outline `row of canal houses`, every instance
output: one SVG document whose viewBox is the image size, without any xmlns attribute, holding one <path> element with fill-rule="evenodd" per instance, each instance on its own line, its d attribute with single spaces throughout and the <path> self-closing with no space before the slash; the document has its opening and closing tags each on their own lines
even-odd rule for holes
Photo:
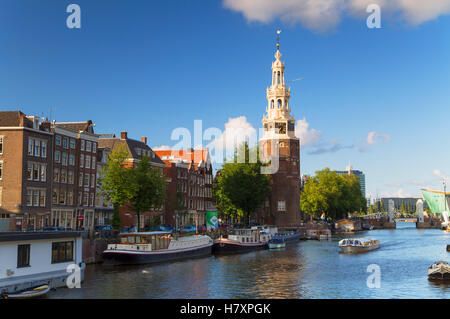
<svg viewBox="0 0 450 319">
<path fill-rule="evenodd" d="M 93 121 L 73 122 L 65 122 L 49 121 L 39 116 L 29 116 L 19 111 L 1 111 L 0 116 L 0 231 L 33 231 L 51 227 L 57 227 L 68 230 L 79 230 L 92 231 L 97 225 L 111 225 L 113 211 L 112 206 L 102 195 L 99 186 L 99 178 L 111 152 L 124 144 L 129 154 L 126 165 L 135 165 L 145 156 L 149 157 L 153 167 L 161 170 L 167 180 L 167 200 L 164 206 L 140 215 L 140 225 L 147 226 L 152 218 L 159 216 L 161 223 L 176 226 L 205 224 L 206 209 L 212 204 L 212 168 L 208 150 L 153 150 L 148 145 L 147 137 L 143 137 L 139 140 L 129 138 L 126 131 L 122 131 L 119 138 L 112 134 L 97 134 Z M 123 228 L 137 226 L 137 217 L 126 205 L 119 210 Z"/>
</svg>

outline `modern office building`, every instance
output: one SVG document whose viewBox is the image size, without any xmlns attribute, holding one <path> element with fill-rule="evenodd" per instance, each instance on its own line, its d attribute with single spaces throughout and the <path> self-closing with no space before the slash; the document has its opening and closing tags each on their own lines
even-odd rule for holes
<svg viewBox="0 0 450 319">
<path fill-rule="evenodd" d="M 348 166 L 345 171 L 334 171 L 339 175 L 356 175 L 359 179 L 361 192 L 364 198 L 366 197 L 366 188 L 365 175 L 362 171 L 356 170 L 352 170 L 354 169 L 350 166 Z"/>
</svg>

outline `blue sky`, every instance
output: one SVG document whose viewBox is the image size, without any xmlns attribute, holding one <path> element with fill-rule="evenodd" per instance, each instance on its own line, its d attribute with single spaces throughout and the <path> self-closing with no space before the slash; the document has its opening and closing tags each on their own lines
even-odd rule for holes
<svg viewBox="0 0 450 319">
<path fill-rule="evenodd" d="M 301 174 L 310 174 L 325 167 L 342 170 L 349 164 L 365 172 L 368 193 L 373 196 L 402 195 L 418 196 L 420 187 L 442 188 L 441 176 L 450 175 L 448 139 L 450 112 L 450 6 L 446 0 L 408 7 L 382 6 L 382 29 L 367 29 L 366 22 L 367 13 L 358 11 L 356 4 L 366 0 L 335 0 L 349 5 L 318 14 L 302 0 L 292 6 L 293 1 L 219 0 L 174 1 L 76 0 L 1 0 L 0 8 L 0 110 L 21 110 L 27 114 L 43 115 L 58 121 L 78 121 L 92 119 L 96 124 L 96 133 L 128 131 L 130 137 L 148 136 L 150 146 L 175 145 L 170 137 L 174 128 L 185 127 L 192 130 L 195 119 L 203 120 L 203 128 L 216 127 L 223 130 L 225 123 L 238 119 L 251 127 L 259 128 L 266 105 L 265 91 L 271 80 L 270 66 L 275 52 L 275 30 L 282 29 L 281 46 L 288 84 L 291 88 L 291 107 L 296 118 L 305 129 L 305 138 L 312 141 L 301 150 Z M 68 29 L 66 8 L 71 2 L 81 6 L 81 29 Z M 279 3 L 280 7 L 272 8 L 273 3 Z"/>
</svg>

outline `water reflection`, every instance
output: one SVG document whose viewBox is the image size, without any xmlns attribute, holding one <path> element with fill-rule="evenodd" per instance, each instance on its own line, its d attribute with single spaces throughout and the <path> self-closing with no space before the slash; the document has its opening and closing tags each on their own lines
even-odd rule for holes
<svg viewBox="0 0 450 319">
<path fill-rule="evenodd" d="M 291 243 L 283 250 L 264 250 L 235 255 L 204 258 L 159 265 L 115 267 L 98 265 L 87 266 L 85 280 L 81 289 L 59 289 L 49 294 L 49 298 L 445 298 L 450 296 L 450 285 L 427 282 L 427 267 L 437 260 L 448 261 L 449 254 L 446 250 L 447 243 L 450 239 L 450 234 L 436 229 L 416 230 L 412 224 L 400 224 L 397 230 L 378 230 L 350 236 L 354 237 L 369 236 L 380 240 L 382 248 L 365 254 L 349 255 L 339 253 L 338 241 L 345 236 L 337 236 L 327 241 L 310 241 Z M 381 289 L 372 289 L 366 286 L 366 282 L 369 275 L 366 268 L 373 263 L 381 267 Z"/>
</svg>

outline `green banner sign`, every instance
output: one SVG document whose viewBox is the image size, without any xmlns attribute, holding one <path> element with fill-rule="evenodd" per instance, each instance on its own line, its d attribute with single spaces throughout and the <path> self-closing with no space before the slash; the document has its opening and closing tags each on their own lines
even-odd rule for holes
<svg viewBox="0 0 450 319">
<path fill-rule="evenodd" d="M 211 230 L 213 229 L 217 230 L 218 228 L 218 212 L 216 211 L 208 211 L 206 212 L 207 230 Z"/>
</svg>

